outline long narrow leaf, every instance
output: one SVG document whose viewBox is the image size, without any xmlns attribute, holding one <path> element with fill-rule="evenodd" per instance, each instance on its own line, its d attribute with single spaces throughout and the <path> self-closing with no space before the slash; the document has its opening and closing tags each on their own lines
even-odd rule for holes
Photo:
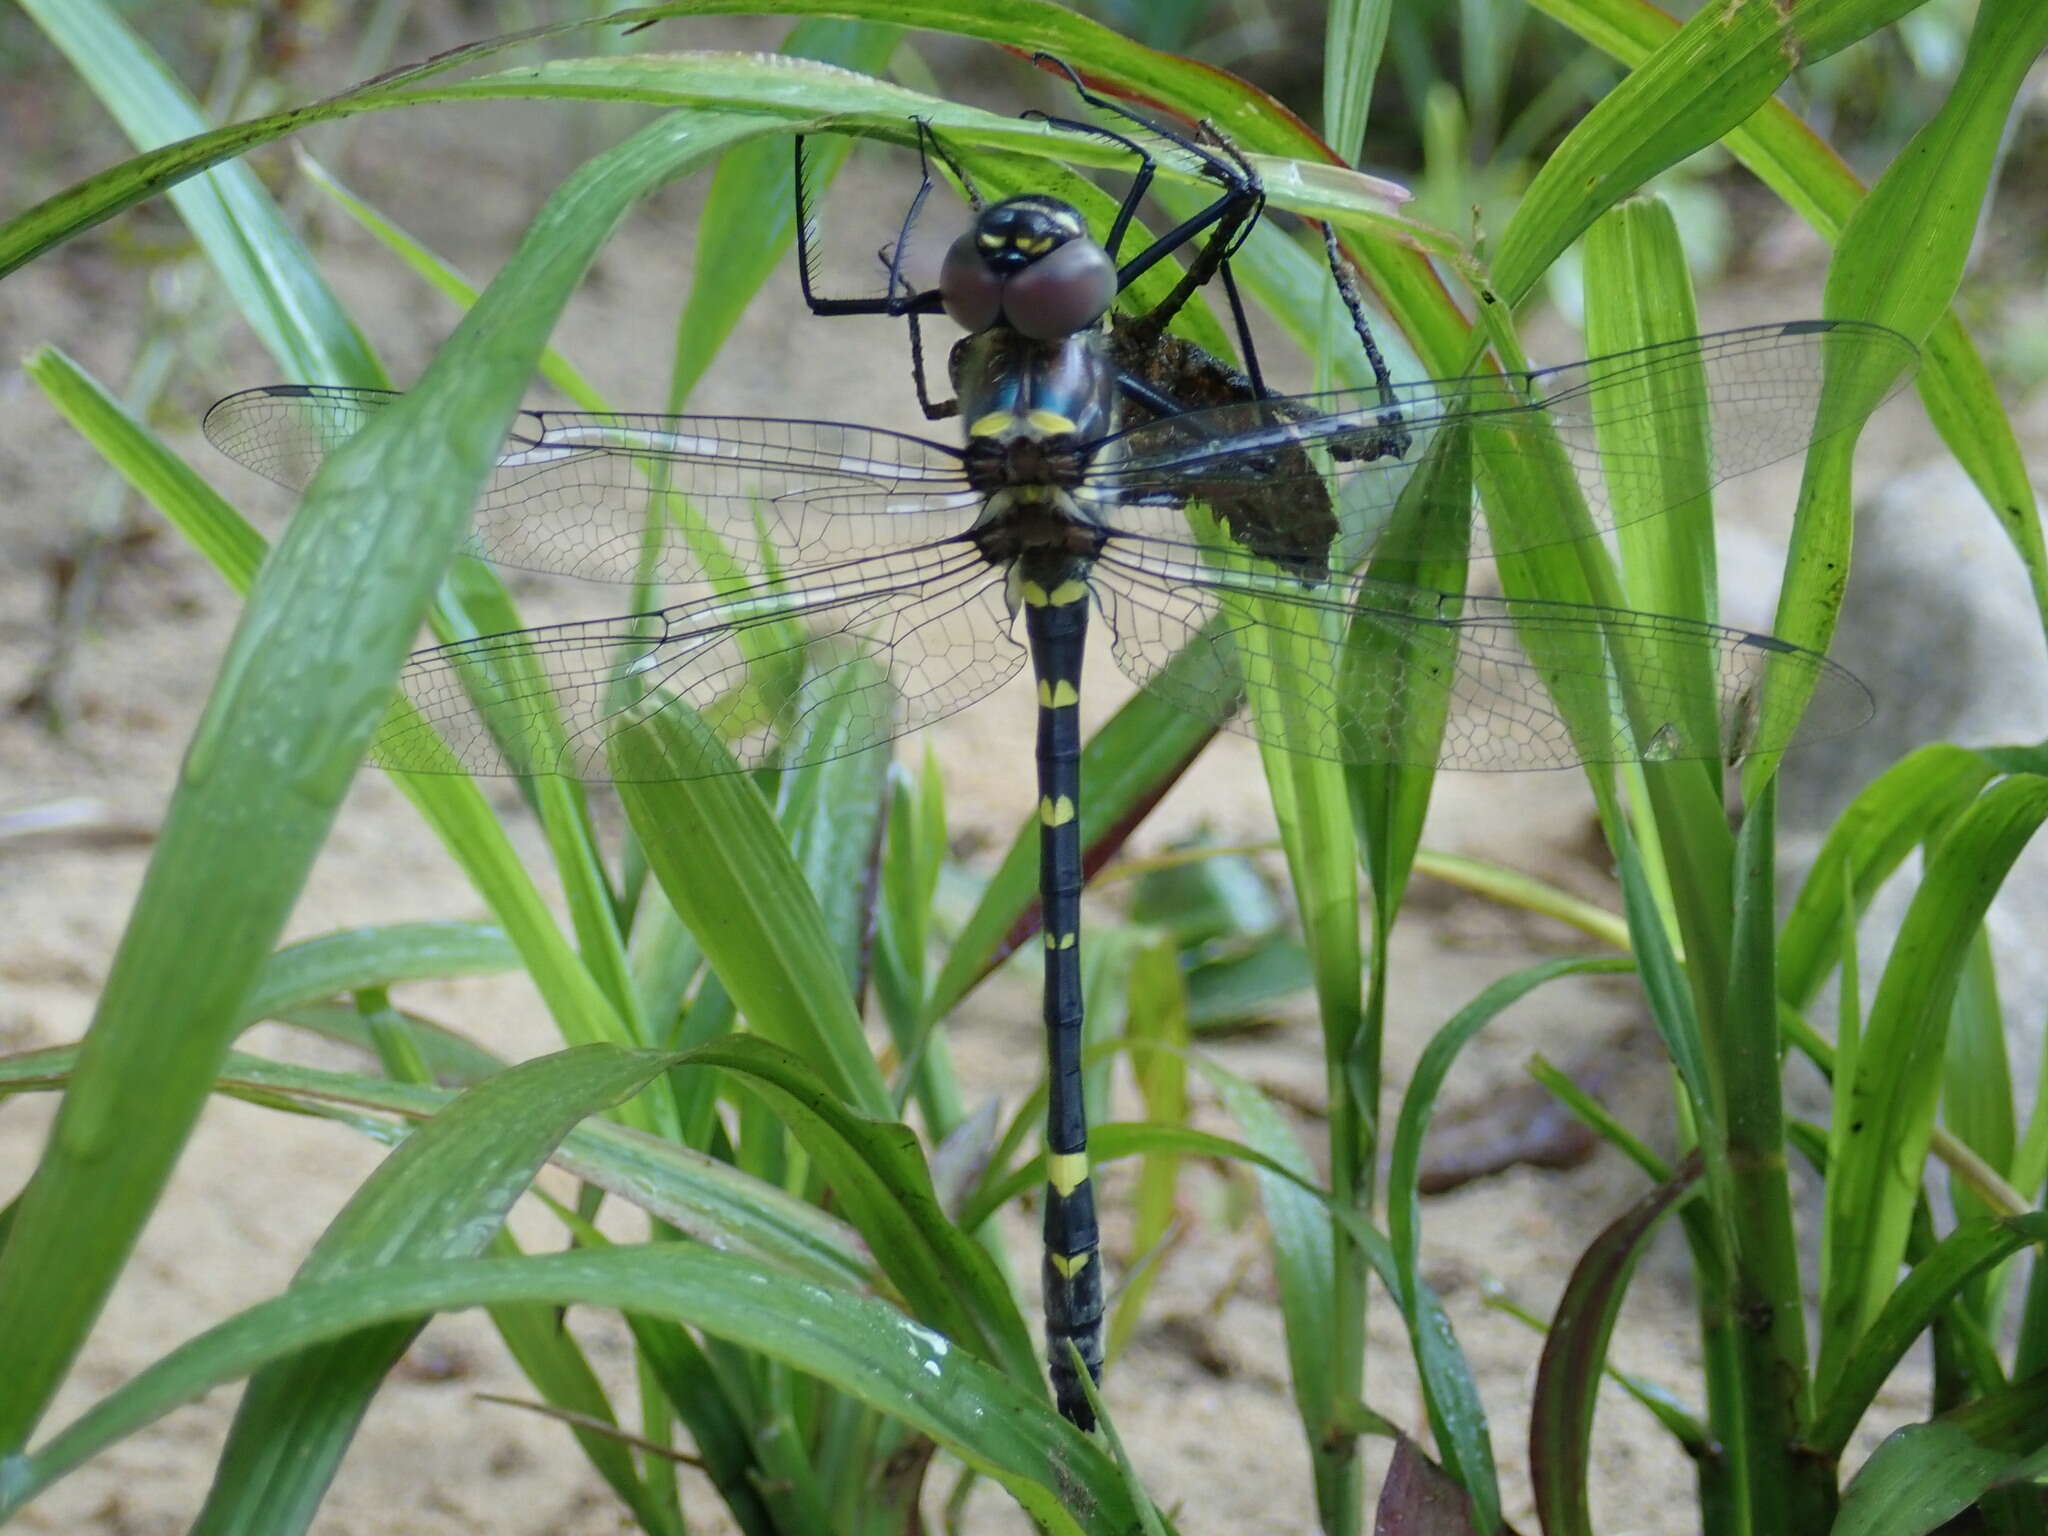
<svg viewBox="0 0 2048 1536">
<path fill-rule="evenodd" d="M 1918 1202 L 1941 1080 L 1939 1069 L 1953 1000 L 1971 939 L 2015 858 L 2048 815 L 2048 778 L 2024 774 L 1994 785 L 1964 812 L 1934 850 L 1877 988 L 1850 1081 L 1836 1083 L 1836 1115 L 1848 1118 L 1843 1152 L 1830 1169 L 1823 1237 L 1820 1380 L 1831 1379 L 1878 1314 L 1903 1257 L 1912 1213 Z"/>
<path fill-rule="evenodd" d="M 515 255 L 412 392 L 330 460 L 258 581 L 200 725 L 92 1028 L 92 1046 L 0 1256 L 0 1334 L 14 1388 L 0 1405 L 0 1444 L 17 1444 L 34 1426 L 134 1240 L 203 1101 L 242 998 L 277 937 L 374 727 L 384 713 L 399 664 L 458 539 L 556 313 L 611 226 L 636 197 L 754 128 L 752 124 L 667 119 L 645 130 L 565 183 Z M 74 1219 L 83 1201 L 97 1209 L 94 1223 Z"/>
</svg>

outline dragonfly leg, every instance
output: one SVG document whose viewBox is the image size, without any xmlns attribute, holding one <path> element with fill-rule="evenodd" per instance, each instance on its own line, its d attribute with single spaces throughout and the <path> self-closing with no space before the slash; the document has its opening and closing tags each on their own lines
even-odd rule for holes
<svg viewBox="0 0 2048 1536">
<path fill-rule="evenodd" d="M 1161 334 L 1195 291 L 1209 281 L 1243 242 L 1263 211 L 1266 196 L 1256 170 L 1230 142 L 1205 124 L 1200 134 L 1192 138 L 1144 119 L 1126 105 L 1089 90 L 1071 67 L 1051 54 L 1038 53 L 1032 61 L 1062 73 L 1083 103 L 1118 117 L 1154 135 L 1198 161 L 1204 175 L 1224 188 L 1218 197 L 1118 267 L 1119 293 L 1152 267 L 1207 231 L 1208 237 L 1170 296 L 1142 319 Z M 1121 145 L 1139 159 L 1133 184 L 1119 208 L 1103 246 L 1113 258 L 1157 171 L 1156 158 L 1135 139 L 1091 123 L 1036 113 L 1026 113 L 1053 126 L 1084 133 Z M 1241 305 L 1232 293 L 1233 311 L 1249 374 L 1256 379 L 1258 371 Z"/>
<path fill-rule="evenodd" d="M 919 189 L 906 214 L 899 237 L 888 260 L 889 288 L 883 297 L 858 299 L 823 296 L 816 291 L 817 265 L 815 242 L 817 222 L 810 195 L 810 179 L 805 153 L 805 135 L 794 135 L 794 188 L 800 288 L 808 309 L 816 316 L 885 315 L 893 317 L 939 312 L 943 305 L 937 288 L 921 292 L 909 289 L 900 272 L 901 253 L 909 232 L 934 183 L 927 163 Z M 920 134 L 926 131 L 920 121 Z"/>
<path fill-rule="evenodd" d="M 1383 400 L 1392 408 L 1392 386 L 1390 373 L 1373 337 L 1365 314 L 1362 300 L 1332 226 L 1326 221 L 1321 226 L 1328 265 L 1340 296 L 1367 358 Z M 1402 433 L 1400 443 L 1391 449 L 1396 458 L 1406 453 L 1407 437 Z"/>
<path fill-rule="evenodd" d="M 935 403 L 930 397 L 922 347 L 922 336 L 919 318 L 915 313 L 908 316 L 912 372 L 918 401 L 928 420 L 939 420 L 957 416 L 959 412 L 958 397 Z"/>
</svg>

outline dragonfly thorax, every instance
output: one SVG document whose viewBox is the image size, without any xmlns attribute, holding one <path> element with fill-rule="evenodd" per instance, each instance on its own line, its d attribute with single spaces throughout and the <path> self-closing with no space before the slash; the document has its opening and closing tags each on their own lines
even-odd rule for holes
<svg viewBox="0 0 2048 1536">
<path fill-rule="evenodd" d="M 1056 198 L 1028 194 L 993 204 L 979 213 L 973 226 L 950 246 L 942 263 L 938 289 L 947 314 L 970 333 L 1000 326 L 1037 340 L 1055 340 L 1091 328 L 1107 312 L 1117 293 L 1118 277 L 1115 261 L 1090 236 L 1078 210 Z"/>
<path fill-rule="evenodd" d="M 1050 341 L 1036 341 L 1000 326 L 961 339 L 949 361 L 966 435 L 963 463 L 970 487 L 984 494 L 1024 490 L 1069 491 L 1081 484 L 1097 446 L 1115 429 L 1117 416 L 1116 374 L 1105 331 L 1100 328 Z"/>
<path fill-rule="evenodd" d="M 1108 533 L 1063 493 L 1027 494 L 1033 488 L 1020 488 L 995 494 L 970 534 L 985 559 L 998 566 L 1022 566 L 1027 577 L 1056 583 L 1064 573 L 1077 573 L 1093 560 L 1107 541 Z"/>
</svg>

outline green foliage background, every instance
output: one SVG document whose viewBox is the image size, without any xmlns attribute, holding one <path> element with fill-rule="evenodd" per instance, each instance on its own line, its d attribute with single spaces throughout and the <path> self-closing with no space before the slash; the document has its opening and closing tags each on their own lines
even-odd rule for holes
<svg viewBox="0 0 2048 1536">
<path fill-rule="evenodd" d="M 984 976 L 1028 910 L 1032 871 L 1022 839 L 935 965 L 927 916 L 945 840 L 936 779 L 892 777 L 872 753 L 761 785 L 742 777 L 629 787 L 630 853 L 602 848 L 576 785 L 533 787 L 572 920 L 559 927 L 477 785 L 458 774 L 402 781 L 498 923 L 407 925 L 276 946 L 423 615 L 453 634 L 514 627 L 512 603 L 488 572 L 449 564 L 505 428 L 536 371 L 581 390 L 546 346 L 559 310 L 632 205 L 672 178 L 711 171 L 708 231 L 678 336 L 672 396 L 686 393 L 787 244 L 786 186 L 769 173 L 798 129 L 909 143 L 913 114 L 937 125 L 994 186 L 1113 162 L 1107 149 L 901 86 L 753 56 L 642 54 L 649 33 L 553 29 L 589 54 L 503 68 L 498 41 L 386 74 L 330 99 L 214 128 L 120 16 L 96 0 L 20 0 L 138 146 L 138 155 L 0 224 L 0 276 L 150 197 L 167 195 L 285 378 L 383 384 L 365 340 L 240 154 L 325 121 L 430 102 L 584 99 L 664 108 L 567 176 L 405 399 L 330 459 L 275 549 L 62 352 L 38 351 L 29 372 L 101 454 L 248 595 L 89 1034 L 81 1046 L 0 1061 L 5 1092 L 64 1089 L 56 1131 L 5 1223 L 0 1272 L 0 1516 L 137 1427 L 222 1382 L 251 1382 L 197 1530 L 304 1530 L 372 1392 L 426 1314 L 484 1306 L 542 1398 L 586 1417 L 578 1440 L 644 1529 L 687 1529 L 673 1467 L 603 1432 L 621 1416 L 551 1309 L 574 1303 L 623 1311 L 641 1353 L 640 1434 L 686 1438 L 745 1531 L 904 1529 L 929 1456 L 1000 1485 L 1047 1531 L 1168 1529 L 1110 1439 L 1079 1436 L 1045 1402 L 1031 1329 L 976 1223 L 1037 1174 L 1014 1129 L 956 1222 L 899 1107 L 912 1094 L 934 1136 L 958 1119 L 933 1025 Z M 2048 1119 L 2007 1081 L 1982 916 L 2048 806 L 2038 753 L 1934 747 L 1909 756 L 1858 793 L 1782 923 L 1773 910 L 1773 762 L 1746 765 L 1739 833 L 1712 764 L 1587 770 L 1626 894 L 1614 965 L 1633 965 L 1674 1064 L 1686 1157 L 1674 1168 L 1581 1104 L 1657 1181 L 1573 1272 L 1543 1348 L 1529 1457 L 1544 1531 L 1585 1533 L 1594 1385 L 1639 1244 L 1667 1211 L 1681 1223 L 1697 1279 L 1703 1368 L 1696 1405 L 1657 1408 L 1699 1474 L 1698 1527 L 1711 1532 L 1921 1532 L 1968 1508 L 1995 1530 L 2048 1530 L 2038 1490 L 2048 1446 L 2048 1283 L 2001 1264 L 2047 1235 Z M 1274 206 L 1332 223 L 1412 353 L 1435 375 L 1518 356 L 1509 316 L 1582 239 L 1592 333 L 1627 338 L 1691 312 L 1675 229 L 1637 190 L 1716 142 L 1834 244 L 1827 313 L 1885 324 L 1921 345 L 1920 399 L 1999 519 L 2039 599 L 2048 585 L 2027 467 L 1954 302 L 2012 102 L 2048 31 L 2036 0 L 1982 0 L 1954 79 L 1868 189 L 1772 95 L 1789 76 L 1914 15 L 1909 0 L 1724 0 L 1686 23 L 1611 0 L 1537 0 L 1616 80 L 1540 161 L 1478 252 L 1326 169 L 1359 144 L 1390 9 L 1361 2 L 1330 9 L 1321 136 L 1250 86 L 1045 3 L 842 2 L 767 8 L 800 19 L 789 52 L 880 69 L 918 28 L 1055 53 L 1093 77 L 1218 129 L 1259 157 Z M 1192 1058 L 1241 1131 L 1232 1143 L 1178 1125 L 1176 1073 L 1145 1066 L 1151 1122 L 1104 1129 L 1097 1156 L 1144 1155 L 1153 1210 L 1187 1153 L 1235 1156 L 1257 1169 L 1273 1240 L 1306 1455 L 1326 1531 L 1364 1528 L 1361 1435 L 1392 1431 L 1366 1394 L 1365 1278 L 1376 1270 L 1408 1325 L 1437 1468 L 1460 1489 L 1447 1530 L 1502 1528 L 1494 1444 L 1458 1345 L 1422 1278 L 1415 1159 L 1437 1088 L 1461 1048 L 1510 1002 L 1588 962 L 1557 962 L 1508 978 L 1446 1023 L 1399 1106 L 1379 1081 L 1389 935 L 1418 854 L 1429 772 L 1340 766 L 1273 749 L 1266 761 L 1324 1036 L 1332 1118 L 1326 1182 L 1257 1092 Z M 216 1091 L 333 1113 L 400 1141 L 279 1297 L 201 1334 L 49 1436 L 36 1433 L 194 1122 Z M 567 1049 L 514 1067 L 405 1023 L 384 998 L 390 984 L 515 963 L 530 975 Z M 1850 433 L 1809 456 L 1776 633 L 1824 649 L 1850 557 Z M 1699 562 L 1708 527 L 1679 525 L 1653 539 L 1550 549 L 1502 568 L 1511 593 L 1711 607 L 1658 574 Z M 1141 696 L 1089 744 L 1085 836 L 1108 839 L 1200 750 L 1201 730 Z M 549 1159 L 654 1218 L 650 1242 L 616 1247 L 565 1208 L 566 1252 L 519 1254 L 499 1221 Z M 296 1014 L 344 990 L 382 1070 L 353 1076 L 280 1067 L 233 1052 L 247 1022 Z M 1840 1453 L 1893 1362 L 1931 1331 L 1941 1399 L 1841 1487 Z M 863 1037 L 849 970 L 867 915 L 834 895 L 861 886 L 882 807 L 877 1003 L 914 1073 L 887 1081 Z M 1243 261 L 1250 293 L 1297 336 L 1320 337 L 1312 255 L 1270 230 Z M 1885 957 L 1857 956 L 1853 918 L 1917 847 L 1927 852 L 1904 929 Z M 1127 1039 L 1174 1045 L 1175 967 L 1133 963 Z M 1824 1129 L 1789 1123 L 1778 1071 L 1792 1049 L 1832 1073 L 1837 1111 Z M 1433 1476 L 1404 1439 L 1378 1506 L 1382 1530 L 1419 1530 Z M 1794 1241 L 1787 1149 L 1826 1169 L 1818 1267 Z M 1477 487 L 1492 519 L 1570 513 L 1535 467 Z M 1953 1221 L 1935 1218 L 1925 1173 L 1939 1155 L 1965 1183 Z M 1835 973 L 1847 979 L 1831 1043 L 1805 1015 Z M 681 2 L 627 13 L 646 22 L 744 8 Z M 455 280 L 386 227 L 393 248 L 446 286 Z M 1850 378 L 1829 386 L 1874 401 L 1890 381 Z M 1387 1187 L 1375 1180 L 1381 1125 L 1394 1126 Z"/>
</svg>

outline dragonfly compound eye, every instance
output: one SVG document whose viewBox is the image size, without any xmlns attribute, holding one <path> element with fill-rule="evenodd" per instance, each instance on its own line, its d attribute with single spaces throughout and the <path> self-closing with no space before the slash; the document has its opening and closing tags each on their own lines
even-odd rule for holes
<svg viewBox="0 0 2048 1536">
<path fill-rule="evenodd" d="M 938 286 L 946 314 L 968 332 L 979 332 L 994 324 L 1002 314 L 1004 277 L 983 259 L 974 230 L 969 230 L 951 244 L 942 263 Z"/>
<path fill-rule="evenodd" d="M 941 268 L 938 291 L 947 314 L 973 333 L 1001 323 L 1032 340 L 1051 341 L 1073 335 L 1092 325 L 1108 310 L 1119 288 L 1117 267 L 1105 250 L 1089 238 L 1086 224 L 1075 209 L 1058 199 L 1029 195 L 1006 200 L 982 211 L 972 228 L 949 247 Z"/>
<path fill-rule="evenodd" d="M 1013 275 L 1001 290 L 1002 310 L 1012 328 L 1030 339 L 1047 341 L 1073 335 L 1092 325 L 1107 311 L 1116 296 L 1118 279 L 1115 264 L 1101 246 L 1084 237 L 1062 244 Z"/>
</svg>

